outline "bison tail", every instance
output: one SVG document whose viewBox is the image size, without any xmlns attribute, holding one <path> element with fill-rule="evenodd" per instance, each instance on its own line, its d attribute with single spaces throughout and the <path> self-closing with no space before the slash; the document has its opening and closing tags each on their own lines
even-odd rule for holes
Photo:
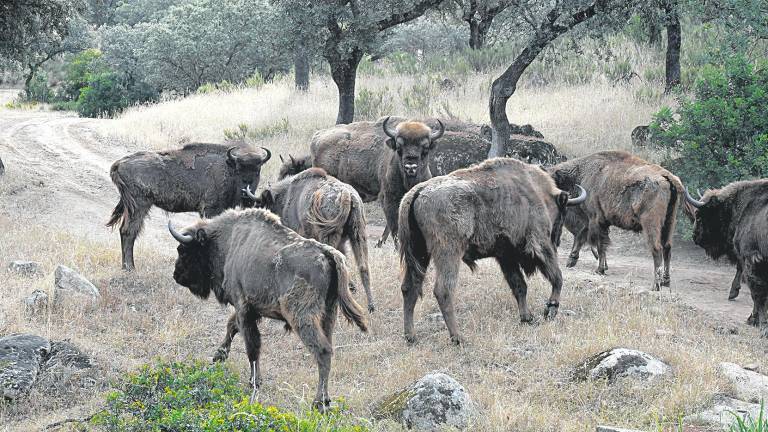
<svg viewBox="0 0 768 432">
<path fill-rule="evenodd" d="M 426 254 L 426 250 L 425 240 L 416 220 L 414 215 L 413 204 L 418 197 L 423 186 L 418 184 L 410 190 L 403 198 L 399 208 L 397 237 L 399 241 L 399 251 L 402 265 L 414 270 L 419 274 L 422 275 L 426 272 L 426 268 L 421 264 L 422 260 L 417 259 L 417 254 L 422 256 Z"/>
<path fill-rule="evenodd" d="M 349 273 L 344 255 L 339 251 L 327 246 L 326 249 L 328 257 L 333 263 L 335 268 L 337 287 L 336 287 L 342 314 L 348 321 L 353 322 L 365 333 L 368 329 L 367 321 L 363 308 L 356 302 L 349 289 Z"/>
<path fill-rule="evenodd" d="M 129 219 L 131 215 L 135 213 L 136 203 L 134 199 L 130 193 L 126 184 L 118 172 L 119 165 L 119 161 L 111 165 L 110 173 L 110 177 L 117 188 L 120 195 L 120 198 L 118 203 L 113 210 L 109 220 L 106 224 L 107 227 L 113 227 L 122 221 Z"/>
<path fill-rule="evenodd" d="M 674 227 L 677 207 L 677 203 L 679 196 L 682 192 L 682 188 L 677 186 L 674 181 L 665 175 L 664 177 L 670 185 L 670 198 L 668 204 L 664 222 L 662 226 L 661 235 L 662 244 L 664 245 L 668 244 Z"/>
<path fill-rule="evenodd" d="M 558 212 L 553 224 L 551 235 L 551 242 L 557 247 L 559 247 L 562 233 L 562 229 L 567 215 L 567 205 L 569 197 L 569 194 L 565 192 L 561 192 L 556 198 L 556 203 L 558 208 Z"/>
<path fill-rule="evenodd" d="M 340 210 L 334 218 L 326 218 L 323 214 L 322 209 L 324 194 L 322 190 L 315 191 L 309 211 L 308 222 L 318 228 L 321 238 L 328 238 L 336 232 L 342 231 L 350 214 L 352 203 L 352 198 L 350 192 L 344 189 L 340 193 L 336 201 L 336 207 Z"/>
</svg>

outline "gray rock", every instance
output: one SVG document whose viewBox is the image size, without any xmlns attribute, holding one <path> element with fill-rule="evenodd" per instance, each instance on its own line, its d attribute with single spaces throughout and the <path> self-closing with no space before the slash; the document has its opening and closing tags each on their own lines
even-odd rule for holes
<svg viewBox="0 0 768 432">
<path fill-rule="evenodd" d="M 29 316 L 32 315 L 37 315 L 46 312 L 48 305 L 48 297 L 47 293 L 41 290 L 35 290 L 28 296 L 23 300 L 25 310 L 25 314 Z"/>
<path fill-rule="evenodd" d="M 42 361 L 50 351 L 51 347 L 50 342 L 42 337 L 31 335 L 13 335 L 0 338 L 0 391 L 5 399 L 16 399 L 26 394 L 35 382 L 40 371 Z"/>
<path fill-rule="evenodd" d="M 714 398 L 712 407 L 704 411 L 684 417 L 683 422 L 686 424 L 695 424 L 721 428 L 723 430 L 729 430 L 731 425 L 736 421 L 735 414 L 743 418 L 748 416 L 753 419 L 757 419 L 760 411 L 760 404 L 750 403 L 731 398 L 723 395 L 718 395 Z"/>
<path fill-rule="evenodd" d="M 43 272 L 41 266 L 38 262 L 31 261 L 17 260 L 10 263 L 8 267 L 10 271 L 26 276 L 42 276 Z"/>
<path fill-rule="evenodd" d="M 593 355 L 576 368 L 575 378 L 581 380 L 587 380 L 606 379 L 611 382 L 618 378 L 628 377 L 643 380 L 650 380 L 671 372 L 671 367 L 662 361 L 642 351 L 624 348 L 616 348 Z"/>
<path fill-rule="evenodd" d="M 35 388 L 50 394 L 64 396 L 83 389 L 91 389 L 98 386 L 100 376 L 91 359 L 80 351 L 76 346 L 67 341 L 53 341 L 49 354 L 42 364 L 38 380 L 35 384 Z"/>
<path fill-rule="evenodd" d="M 600 425 L 596 427 L 596 432 L 642 432 L 642 431 L 634 429 L 618 428 L 619 427 L 608 426 L 604 426 Z"/>
<path fill-rule="evenodd" d="M 768 401 L 768 376 L 763 375 L 756 372 L 745 369 L 733 363 L 724 362 L 719 364 L 718 370 L 735 387 L 735 397 L 741 400 L 754 403 L 758 403 L 762 400 Z"/>
<path fill-rule="evenodd" d="M 446 374 L 433 372 L 401 390 L 385 398 L 379 402 L 373 412 L 374 416 L 379 419 L 389 418 L 397 421 L 408 428 L 422 430 L 435 430 L 446 426 L 461 429 L 467 428 L 475 410 L 474 405 L 465 389 L 455 380 Z"/>
<path fill-rule="evenodd" d="M 555 146 L 547 142 L 540 138 L 524 135 L 516 135 L 514 134 L 509 137 L 508 150 L 505 156 L 515 158 L 530 164 L 537 164 L 545 166 L 551 166 L 567 160 L 566 156 L 559 153 Z"/>
<path fill-rule="evenodd" d="M 89 281 L 73 270 L 60 264 L 55 271 L 55 279 L 54 302 L 58 304 L 65 299 L 70 299 L 77 302 L 80 302 L 85 299 L 92 304 L 100 300 L 101 296 L 99 290 Z"/>
</svg>

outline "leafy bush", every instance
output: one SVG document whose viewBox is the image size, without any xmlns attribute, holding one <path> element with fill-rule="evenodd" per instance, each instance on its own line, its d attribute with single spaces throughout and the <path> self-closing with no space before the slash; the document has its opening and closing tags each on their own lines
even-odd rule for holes
<svg viewBox="0 0 768 432">
<path fill-rule="evenodd" d="M 375 90 L 371 90 L 364 88 L 359 91 L 355 101 L 355 114 L 356 120 L 375 120 L 385 115 L 388 115 L 394 112 L 394 106 L 392 101 L 388 94 L 389 90 L 387 86 L 379 91 Z"/>
<path fill-rule="evenodd" d="M 80 90 L 88 85 L 89 75 L 94 72 L 97 67 L 97 62 L 102 56 L 101 52 L 96 49 L 88 49 L 75 55 L 66 66 L 66 75 L 63 87 L 63 93 L 59 99 L 69 101 L 76 101 L 80 95 Z"/>
<path fill-rule="evenodd" d="M 158 363 L 154 367 L 145 366 L 137 373 L 129 375 L 119 389 L 110 393 L 107 398 L 106 408 L 91 419 L 91 424 L 99 429 L 107 431 L 145 431 L 150 430 L 183 432 L 206 431 L 278 431 L 282 432 L 303 431 L 316 431 L 361 432 L 367 430 L 337 407 L 324 415 L 312 411 L 297 415 L 271 407 L 265 407 L 257 403 L 249 403 L 248 398 L 236 375 L 220 364 L 212 365 L 199 362 L 194 364 L 174 363 Z"/>
<path fill-rule="evenodd" d="M 127 91 L 121 84 L 116 74 L 111 72 L 104 72 L 95 74 L 89 74 L 88 85 L 80 90 L 80 95 L 77 102 L 78 113 L 82 116 L 90 117 L 111 116 L 128 106 L 130 102 Z"/>
<path fill-rule="evenodd" d="M 654 117 L 651 128 L 656 144 L 667 151 L 665 164 L 691 188 L 720 186 L 738 180 L 768 176 L 768 68 L 768 64 L 752 65 L 742 58 L 734 58 L 727 62 L 724 67 L 707 67 L 702 70 L 701 77 L 695 83 L 693 100 L 681 95 L 679 109 L 663 108 Z"/>
</svg>

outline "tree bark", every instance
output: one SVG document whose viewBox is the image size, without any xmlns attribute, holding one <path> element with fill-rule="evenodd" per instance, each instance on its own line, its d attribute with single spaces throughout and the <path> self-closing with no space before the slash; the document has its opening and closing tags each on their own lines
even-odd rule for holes
<svg viewBox="0 0 768 432">
<path fill-rule="evenodd" d="M 678 12 L 678 4 L 677 0 L 667 0 L 665 4 L 667 42 L 666 59 L 666 70 L 665 93 L 669 93 L 672 89 L 680 84 L 681 78 L 680 62 L 681 44 L 681 27 Z"/>
<path fill-rule="evenodd" d="M 526 69 L 547 46 L 558 37 L 582 22 L 586 21 L 597 13 L 596 7 L 605 3 L 601 0 L 597 0 L 586 8 L 571 15 L 563 24 L 556 23 L 560 15 L 556 9 L 550 11 L 536 30 L 534 37 L 515 59 L 508 69 L 492 83 L 489 103 L 490 117 L 492 125 L 492 145 L 489 151 L 489 157 L 502 157 L 508 154 L 508 146 L 510 133 L 509 122 L 506 112 L 507 101 L 514 94 L 518 81 Z"/>
<path fill-rule="evenodd" d="M 477 50 L 482 48 L 482 42 L 480 33 L 479 24 L 476 20 L 473 19 L 468 21 L 470 29 L 470 34 L 469 45 L 471 49 Z"/>
<path fill-rule="evenodd" d="M 347 59 L 327 59 L 331 67 L 331 74 L 334 81 L 337 86 L 339 95 L 339 105 L 336 124 L 347 124 L 354 121 L 356 76 L 357 68 L 362 57 L 361 51 L 355 49 Z"/>
<path fill-rule="evenodd" d="M 302 46 L 298 46 L 295 51 L 294 63 L 295 73 L 295 86 L 298 91 L 309 91 L 309 63 L 307 54 L 305 48 Z"/>
</svg>

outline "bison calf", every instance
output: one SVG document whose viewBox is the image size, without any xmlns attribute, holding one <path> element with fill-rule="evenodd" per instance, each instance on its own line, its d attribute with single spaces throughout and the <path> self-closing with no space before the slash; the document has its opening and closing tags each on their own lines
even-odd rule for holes
<svg viewBox="0 0 768 432">
<path fill-rule="evenodd" d="M 262 316 L 286 322 L 286 327 L 296 331 L 304 344 L 313 353 L 320 374 L 313 405 L 322 410 L 329 405 L 328 380 L 333 349 L 332 336 L 339 303 L 343 314 L 363 331 L 367 331 L 367 324 L 361 308 L 352 297 L 348 287 L 348 272 L 344 256 L 333 248 L 311 239 L 305 239 L 280 223 L 279 218 L 266 210 L 250 209 L 246 210 L 230 210 L 211 220 L 202 220 L 180 232 L 175 231 L 169 222 L 169 229 L 173 237 L 180 243 L 173 277 L 179 285 L 186 286 L 196 296 L 205 299 L 213 292 L 219 303 L 234 305 L 235 315 L 228 327 L 242 332 L 252 373 L 251 382 L 256 389 L 260 384 L 259 360 L 261 341 L 258 323 Z"/>
<path fill-rule="evenodd" d="M 609 243 L 609 228 L 613 226 L 637 232 L 643 232 L 651 250 L 654 262 L 654 289 L 659 290 L 661 286 L 670 286 L 671 245 L 682 188 L 680 180 L 670 172 L 655 164 L 650 163 L 624 151 L 604 151 L 558 164 L 548 169 L 560 189 L 572 190 L 575 184 L 580 184 L 590 191 L 590 197 L 566 218 L 565 227 L 574 234 L 573 247 L 566 267 L 573 267 L 578 260 L 579 252 L 586 241 L 596 248 L 599 262 L 597 273 L 604 274 L 607 269 L 606 249 Z"/>
<path fill-rule="evenodd" d="M 685 197 L 694 221 L 693 241 L 704 249 L 709 256 L 715 259 L 725 256 L 736 265 L 738 270 L 734 285 L 743 277 L 749 287 L 753 301 L 753 312 L 747 320 L 748 324 L 760 327 L 762 336 L 768 338 L 768 318 L 766 314 L 768 306 L 768 232 L 768 180 L 756 180 L 735 182 L 721 189 L 707 191 L 700 200 L 694 199 L 685 190 Z"/>
<path fill-rule="evenodd" d="M 577 198 L 568 200 L 568 194 L 557 188 L 552 178 L 539 168 L 513 159 L 491 159 L 471 168 L 458 170 L 446 176 L 437 177 L 417 185 L 406 194 L 399 209 L 399 224 L 400 254 L 404 269 L 401 288 L 404 301 L 404 331 L 406 339 L 412 343 L 415 339 L 413 316 L 416 301 L 421 296 L 425 270 L 432 260 L 436 266 L 434 293 L 453 342 L 457 344 L 461 341 L 453 304 L 453 294 L 458 278 L 459 266 L 462 261 L 474 269 L 474 262 L 479 259 L 492 257 L 496 259 L 518 303 L 521 321 L 526 322 L 533 320 L 527 304 L 527 287 L 523 272 L 529 275 L 538 269 L 551 284 L 552 292 L 547 305 L 546 317 L 555 318 L 559 305 L 562 277 L 557 261 L 556 247 L 567 205 L 576 205 L 586 200 L 586 190 Z"/>
<path fill-rule="evenodd" d="M 201 216 L 212 217 L 240 204 L 242 200 L 241 190 L 247 186 L 258 187 L 261 167 L 272 157 L 270 151 L 265 148 L 266 156 L 245 145 L 231 147 L 215 144 L 187 144 L 182 149 L 157 152 L 138 152 L 120 159 L 111 166 L 110 175 L 120 194 L 120 198 L 106 226 L 112 227 L 120 223 L 120 230 L 123 270 L 134 270 L 133 250 L 135 241 L 143 226 L 144 219 L 152 207 L 156 206 L 168 212 L 198 212 Z"/>
</svg>

